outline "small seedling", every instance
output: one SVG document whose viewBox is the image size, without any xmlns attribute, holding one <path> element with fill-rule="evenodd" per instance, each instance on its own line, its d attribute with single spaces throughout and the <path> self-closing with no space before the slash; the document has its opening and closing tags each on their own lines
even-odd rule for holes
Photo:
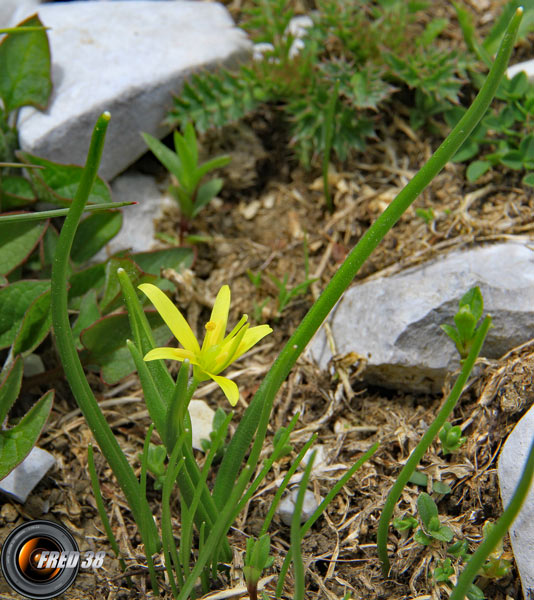
<svg viewBox="0 0 534 600">
<path fill-rule="evenodd" d="M 257 600 L 258 596 L 258 592 L 257 588 L 259 580 L 264 569 L 268 568 L 274 563 L 274 558 L 269 556 L 270 546 L 270 538 L 266 533 L 258 539 L 248 538 L 245 557 L 245 564 L 243 571 L 247 585 L 247 589 L 250 600 Z"/>
<path fill-rule="evenodd" d="M 477 330 L 477 324 L 482 315 L 483 309 L 483 297 L 477 285 L 471 289 L 460 299 L 458 312 L 454 316 L 455 327 L 447 324 L 442 324 L 441 327 L 455 343 L 458 351 L 462 359 L 465 359 L 468 355 Z"/>
<path fill-rule="evenodd" d="M 435 219 L 435 217 L 433 209 L 431 207 L 427 209 L 420 208 L 416 208 L 415 211 L 416 215 L 420 218 L 429 226 L 432 224 Z"/>
<path fill-rule="evenodd" d="M 445 455 L 458 452 L 460 448 L 465 442 L 467 438 L 461 435 L 462 434 L 460 426 L 452 426 L 450 422 L 446 422 L 439 434 L 439 438 L 441 442 L 443 455 Z"/>
<path fill-rule="evenodd" d="M 421 523 L 421 529 L 416 532 L 414 539 L 418 542 L 424 545 L 429 545 L 434 540 L 442 542 L 450 542 L 454 535 L 452 530 L 448 527 L 441 524 L 438 513 L 437 505 L 428 493 L 422 492 L 419 496 L 417 502 L 417 507 L 418 513 Z"/>
<path fill-rule="evenodd" d="M 215 439 L 217 439 L 219 430 L 224 424 L 227 418 L 227 415 L 221 407 L 218 407 L 214 414 L 212 422 L 212 430 L 209 435 L 211 439 L 201 439 L 201 446 L 206 454 L 211 448 Z M 222 443 L 217 449 L 214 458 L 214 462 L 220 462 L 225 452 L 227 444 Z"/>
<path fill-rule="evenodd" d="M 171 173 L 173 180 L 169 190 L 172 196 L 179 205 L 184 218 L 191 221 L 220 191 L 224 182 L 219 178 L 211 179 L 201 184 L 202 179 L 213 170 L 226 166 L 231 160 L 229 156 L 223 155 L 212 159 L 202 164 L 198 163 L 199 157 L 198 145 L 194 127 L 190 122 L 186 124 L 183 136 L 176 130 L 174 134 L 175 153 L 157 139 L 146 133 L 142 134 L 143 138 L 150 149 L 158 159 Z M 181 239 L 186 228 L 184 222 L 181 232 Z"/>
<path fill-rule="evenodd" d="M 164 445 L 155 445 L 150 443 L 148 450 L 147 461 L 147 469 L 153 476 L 155 480 L 154 483 L 154 490 L 160 490 L 164 486 L 166 471 L 165 461 L 167 454 Z M 140 460 L 142 457 L 140 454 L 139 456 Z"/>
<path fill-rule="evenodd" d="M 455 574 L 455 570 L 451 563 L 451 559 L 448 558 L 443 561 L 439 561 L 436 567 L 433 572 L 433 577 L 436 582 L 450 583 L 450 578 Z"/>
<path fill-rule="evenodd" d="M 502 540 L 501 539 L 486 561 L 486 562 L 482 567 L 482 571 L 484 576 L 490 579 L 499 579 L 508 575 L 511 569 L 512 565 L 511 561 L 501 558 L 504 552 Z M 483 535 L 485 539 L 493 528 L 494 524 L 488 521 L 486 521 L 483 527 Z"/>
<path fill-rule="evenodd" d="M 393 520 L 393 526 L 397 531 L 402 532 L 410 531 L 418 526 L 419 523 L 417 519 L 410 515 L 401 518 L 397 518 Z"/>
</svg>

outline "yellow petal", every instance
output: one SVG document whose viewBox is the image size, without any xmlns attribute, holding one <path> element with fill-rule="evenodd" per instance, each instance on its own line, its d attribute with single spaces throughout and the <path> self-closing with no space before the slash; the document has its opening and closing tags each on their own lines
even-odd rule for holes
<svg viewBox="0 0 534 600">
<path fill-rule="evenodd" d="M 226 377 L 214 375 L 207 373 L 219 386 L 222 390 L 231 405 L 234 406 L 237 404 L 239 397 L 239 392 L 236 383 Z"/>
<path fill-rule="evenodd" d="M 147 296 L 163 319 L 175 337 L 182 345 L 186 349 L 194 353 L 200 353 L 200 347 L 196 338 L 187 322 L 178 309 L 168 297 L 156 286 L 147 283 L 138 286 L 141 291 Z"/>
<path fill-rule="evenodd" d="M 237 359 L 246 352 L 267 335 L 273 331 L 269 325 L 262 325 L 254 327 L 247 330 L 236 351 L 233 358 L 234 362 Z"/>
<path fill-rule="evenodd" d="M 166 347 L 161 347 L 150 350 L 144 357 L 144 361 L 148 361 L 162 359 L 166 359 L 182 361 L 188 359 L 193 364 L 198 364 L 196 357 L 191 351 L 182 349 Z"/>
<path fill-rule="evenodd" d="M 210 320 L 206 326 L 206 332 L 202 347 L 203 350 L 219 343 L 223 339 L 226 329 L 231 297 L 229 285 L 223 285 L 219 291 L 213 307 Z"/>
</svg>

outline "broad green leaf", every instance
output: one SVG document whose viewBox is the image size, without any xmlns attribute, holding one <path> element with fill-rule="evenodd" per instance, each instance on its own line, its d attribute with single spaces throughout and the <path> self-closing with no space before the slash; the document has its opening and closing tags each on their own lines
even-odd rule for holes
<svg viewBox="0 0 534 600">
<path fill-rule="evenodd" d="M 93 289 L 98 290 L 104 285 L 105 279 L 105 263 L 99 263 L 74 273 L 69 279 L 69 308 L 77 309 L 77 305 L 73 300 L 86 294 L 89 290 Z"/>
<path fill-rule="evenodd" d="M 8 347 L 12 345 L 19 330 L 23 319 L 29 307 L 35 299 L 50 288 L 50 281 L 46 280 L 23 280 L 11 284 L 5 287 L 0 289 L 0 349 Z"/>
<path fill-rule="evenodd" d="M 4 422 L 19 393 L 22 380 L 23 370 L 23 364 L 22 357 L 18 356 L 11 365 L 10 369 L 0 374 L 2 377 L 0 387 L 0 424 Z"/>
<path fill-rule="evenodd" d="M 433 491 L 439 494 L 449 494 L 453 491 L 452 490 L 449 485 L 441 481 L 434 481 L 432 487 Z"/>
<path fill-rule="evenodd" d="M 71 257 L 74 262 L 79 264 L 87 261 L 92 257 L 114 237 L 119 231 L 122 225 L 122 213 L 114 211 L 105 211 L 91 214 L 80 222 L 72 246 Z"/>
<path fill-rule="evenodd" d="M 408 481 L 414 484 L 422 487 L 426 487 L 428 482 L 428 476 L 423 473 L 419 471 L 414 471 L 414 472 L 410 477 Z"/>
<path fill-rule="evenodd" d="M 127 313 L 120 313 L 104 317 L 82 332 L 80 338 L 87 352 L 87 356 L 84 363 L 100 367 L 102 379 L 109 384 L 114 384 L 135 370 L 135 366 L 129 351 L 126 346 L 126 340 L 132 336 Z M 171 338 L 170 332 L 157 312 L 151 311 L 145 313 L 153 333 L 156 345 L 165 345 Z"/>
<path fill-rule="evenodd" d="M 47 225 L 47 221 L 34 222 L 0 223 L 0 274 L 7 275 L 14 269 L 25 261 L 33 251 L 46 230 Z"/>
<path fill-rule="evenodd" d="M 49 289 L 35 299 L 29 307 L 25 314 L 20 327 L 13 344 L 13 353 L 16 355 L 21 354 L 25 356 L 37 348 L 49 333 L 51 326 L 50 299 L 50 291 Z"/>
<path fill-rule="evenodd" d="M 44 426 L 47 420 L 52 406 L 55 391 L 51 390 L 42 396 L 30 410 L 15 427 L 0 432 L 0 480 L 9 474 L 29 453 L 37 441 Z"/>
<path fill-rule="evenodd" d="M 52 87 L 50 72 L 51 65 L 48 38 L 45 30 L 33 30 L 24 34 L 10 34 L 5 37 L 0 44 L 0 93 L 6 112 L 10 112 L 23 106 L 32 105 L 42 110 L 46 108 Z M 38 16 L 34 15 L 22 22 L 19 26 L 43 26 Z"/>
<path fill-rule="evenodd" d="M 516 170 L 521 170 L 523 167 L 523 158 L 522 153 L 518 150 L 512 150 L 501 157 L 500 162 L 505 166 L 511 169 Z"/>
<path fill-rule="evenodd" d="M 189 248 L 176 247 L 178 248 L 169 248 L 147 252 L 131 254 L 132 260 L 145 272 L 153 275 L 160 276 L 161 268 L 170 268 L 176 271 L 180 271 L 191 266 L 193 257 L 193 251 Z"/>
<path fill-rule="evenodd" d="M 460 148 L 457 152 L 452 159 L 453 162 L 462 162 L 468 160 L 479 153 L 479 146 L 476 142 L 469 138 Z"/>
<path fill-rule="evenodd" d="M 469 165 L 466 171 L 466 176 L 469 182 L 473 182 L 490 170 L 492 165 L 489 161 L 480 160 L 476 160 Z"/>
<path fill-rule="evenodd" d="M 28 169 L 28 174 L 38 198 L 42 201 L 68 208 L 75 195 L 83 170 L 80 166 L 59 164 L 18 150 L 16 154 L 20 161 L 28 164 L 41 165 L 44 169 Z M 97 177 L 88 199 L 88 203 L 98 204 L 112 202 L 109 187 L 101 178 Z"/>
<path fill-rule="evenodd" d="M 438 516 L 438 510 L 436 505 L 433 499 L 425 492 L 421 492 L 418 497 L 417 501 L 417 505 L 418 513 L 427 531 L 432 518 Z"/>
<path fill-rule="evenodd" d="M 524 185 L 528 185 L 529 186 L 534 187 L 534 173 L 529 173 L 523 177 L 522 182 Z"/>
<path fill-rule="evenodd" d="M 477 322 L 482 316 L 483 312 L 483 297 L 480 290 L 479 286 L 474 286 L 463 295 L 459 302 L 459 306 L 461 307 L 465 305 L 469 306 L 472 313 Z"/>
<path fill-rule="evenodd" d="M 438 530 L 432 531 L 432 537 L 440 541 L 448 543 L 452 540 L 454 536 L 453 531 L 449 527 L 445 526 L 441 526 Z"/>
<path fill-rule="evenodd" d="M 35 196 L 32 188 L 28 180 L 20 176 L 4 176 L 0 179 L 1 209 L 4 212 L 18 208 L 22 206 L 26 206 L 35 202 Z"/>
</svg>

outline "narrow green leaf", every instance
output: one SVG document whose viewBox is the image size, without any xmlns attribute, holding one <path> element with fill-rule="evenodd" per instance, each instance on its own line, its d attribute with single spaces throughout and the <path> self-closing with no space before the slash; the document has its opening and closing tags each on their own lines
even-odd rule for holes
<svg viewBox="0 0 534 600">
<path fill-rule="evenodd" d="M 32 27 L 43 27 L 37 15 L 33 15 L 18 25 L 21 27 L 31 26 L 33 30 L 22 35 L 8 34 L 0 44 L 0 93 L 6 112 L 10 112 L 23 106 L 32 105 L 42 110 L 46 107 L 52 87 L 50 73 L 51 65 L 48 38 L 45 29 L 36 30 Z"/>
<path fill-rule="evenodd" d="M 20 328 L 25 315 L 33 301 L 39 296 L 50 289 L 50 281 L 46 280 L 23 280 L 11 284 L 0 289 L 0 349 L 6 348 L 12 345 Z"/>
<path fill-rule="evenodd" d="M 47 420 L 52 406 L 55 391 L 51 390 L 42 396 L 30 410 L 15 427 L 0 432 L 0 480 L 9 474 L 29 453 L 37 441 L 44 426 Z"/>
<path fill-rule="evenodd" d="M 120 231 L 122 224 L 122 213 L 113 211 L 107 211 L 92 214 L 81 221 L 75 236 L 72 247 L 71 257 L 73 261 L 79 264 L 87 261 L 92 257 L 114 237 Z"/>
<path fill-rule="evenodd" d="M 22 380 L 23 366 L 22 357 L 17 357 L 6 373 L 0 373 L 2 377 L 2 382 L 0 386 L 0 424 L 2 424 L 6 418 L 8 413 L 18 396 Z"/>
<path fill-rule="evenodd" d="M 50 290 L 47 290 L 35 299 L 29 307 L 25 314 L 18 332 L 13 344 L 13 353 L 25 355 L 29 354 L 41 344 L 50 331 L 51 325 L 50 302 Z"/>
<path fill-rule="evenodd" d="M 210 172 L 216 169 L 225 167 L 227 165 L 231 162 L 231 157 L 227 155 L 221 155 L 205 162 L 196 169 L 195 175 L 198 181 L 199 181 L 206 175 Z"/>
<path fill-rule="evenodd" d="M 197 216 L 201 209 L 209 203 L 217 194 L 222 189 L 223 181 L 219 178 L 215 178 L 201 185 L 198 190 L 193 210 L 193 216 Z"/>
<path fill-rule="evenodd" d="M 171 173 L 177 177 L 181 171 L 181 162 L 178 155 L 157 139 L 149 134 L 145 133 L 141 133 L 142 137 L 149 148 L 155 156 L 167 169 Z"/>
</svg>

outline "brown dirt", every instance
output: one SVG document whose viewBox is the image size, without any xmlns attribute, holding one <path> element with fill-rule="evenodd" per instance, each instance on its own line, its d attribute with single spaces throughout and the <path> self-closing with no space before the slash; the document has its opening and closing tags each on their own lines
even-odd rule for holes
<svg viewBox="0 0 534 600">
<path fill-rule="evenodd" d="M 205 140 L 206 151 L 213 155 L 222 149 L 236 156 L 225 174 L 226 185 L 220 200 L 203 211 L 194 225 L 195 232 L 212 237 L 212 242 L 200 244 L 191 276 L 166 275 L 177 284 L 177 301 L 194 328 L 201 329 L 209 314 L 206 299 L 213 298 L 223 282 L 232 286 L 232 321 L 267 301 L 258 320 L 272 324 L 274 332 L 251 356 L 234 365 L 230 371 L 243 370 L 237 378 L 241 394 L 235 424 L 285 341 L 358 239 L 437 147 L 438 139 L 423 139 L 409 128 L 401 110 L 377 119 L 378 140 L 343 166 L 332 167 L 329 179 L 336 209 L 332 215 L 325 209 L 320 171 L 305 172 L 294 163 L 272 125 L 277 119 L 273 112 L 265 111 L 248 122 Z M 399 600 L 448 598 L 447 586 L 433 582 L 431 570 L 445 556 L 442 545 L 423 547 L 391 530 L 388 544 L 393 568 L 390 580 L 382 578 L 376 551 L 376 529 L 384 499 L 405 460 L 436 413 L 452 381 L 447 382 L 441 396 L 418 395 L 370 387 L 363 382 L 359 365 L 338 360 L 334 377 L 301 359 L 276 397 L 268 439 L 299 410 L 301 420 L 291 438 L 296 453 L 314 432 L 325 447 L 332 470 L 312 479 L 314 493 L 324 497 L 335 482 L 376 440 L 381 443 L 378 451 L 345 486 L 302 542 L 307 571 L 307 599 L 340 599 L 350 590 L 354 598 Z M 484 361 L 480 375 L 470 383 L 454 412 L 454 423 L 462 425 L 468 440 L 458 454 L 443 458 L 435 442 L 424 457 L 421 468 L 432 479 L 448 482 L 454 492 L 438 501 L 441 518 L 474 550 L 480 541 L 483 522 L 496 519 L 502 511 L 496 476 L 496 463 L 500 447 L 513 427 L 534 401 L 534 344 L 529 343 L 496 361 Z M 453 249 L 513 238 L 532 238 L 534 194 L 520 185 L 520 178 L 513 173 L 496 170 L 474 185 L 466 182 L 462 165 L 448 165 L 399 221 L 357 276 L 358 280 L 395 272 Z M 82 550 L 110 549 L 93 500 L 87 468 L 87 446 L 93 439 L 64 380 L 57 380 L 54 410 L 39 445 L 54 454 L 58 465 L 50 471 L 24 506 L 5 499 L 0 512 L 0 539 L 24 520 L 44 517 L 61 521 L 74 533 Z M 126 503 L 103 457 L 95 452 L 105 505 L 129 568 L 134 574 L 130 589 L 115 560 L 108 559 L 99 573 L 82 573 L 64 599 L 84 599 L 152 597 L 145 567 L 143 548 Z M 137 472 L 144 436 L 150 422 L 135 375 L 109 390 L 93 375 L 90 381 L 113 431 Z M 236 559 L 228 576 L 222 577 L 213 588 L 229 592 L 212 598 L 248 598 L 236 588 L 243 585 L 242 564 L 247 535 L 258 533 L 274 493 L 273 482 L 285 473 L 292 457 L 281 460 L 230 533 Z M 287 277 L 291 286 L 304 279 L 304 238 L 309 249 L 309 273 L 317 279 L 309 293 L 294 300 L 280 315 L 276 307 L 277 290 L 268 276 Z M 477 582 L 491 600 L 522 599 L 519 577 L 515 568 L 505 580 Z M 270 531 L 275 564 L 265 575 L 276 575 L 288 548 L 289 530 L 276 516 Z M 414 514 L 419 488 L 410 484 L 404 491 L 395 515 Z M 226 407 L 223 395 L 211 384 L 197 393 L 213 407 Z M 160 223 L 160 231 L 175 233 L 179 219 L 178 209 L 170 211 Z M 435 219 L 430 226 L 415 214 L 415 208 L 433 208 Z M 262 272 L 262 285 L 256 290 L 246 272 Z M 150 499 L 155 515 L 159 515 L 159 494 L 150 487 Z M 4 582 L 0 581 L 0 599 L 16 598 Z M 284 598 L 292 598 L 292 573 L 287 576 Z M 235 0 L 229 6 L 237 17 L 242 3 Z M 271 598 L 276 576 L 265 587 Z M 179 505 L 176 501 L 175 524 L 179 528 Z M 33 396 L 49 388 L 27 390 Z M 510 545 L 505 539 L 506 556 L 511 558 Z"/>
</svg>

